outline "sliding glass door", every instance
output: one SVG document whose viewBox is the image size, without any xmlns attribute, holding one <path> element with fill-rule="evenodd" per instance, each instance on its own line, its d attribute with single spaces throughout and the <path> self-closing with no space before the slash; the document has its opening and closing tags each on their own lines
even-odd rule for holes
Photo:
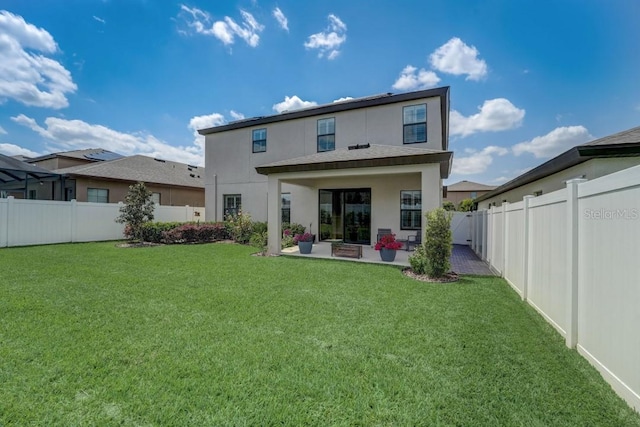
<svg viewBox="0 0 640 427">
<path fill-rule="evenodd" d="M 365 244 L 370 244 L 371 189 L 339 189 L 337 190 L 320 190 L 319 194 L 320 202 L 320 240 L 341 240 L 346 243 Z"/>
</svg>

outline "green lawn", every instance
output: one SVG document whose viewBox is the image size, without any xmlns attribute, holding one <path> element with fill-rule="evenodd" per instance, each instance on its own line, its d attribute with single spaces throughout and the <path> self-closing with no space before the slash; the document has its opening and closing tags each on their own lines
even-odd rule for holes
<svg viewBox="0 0 640 427">
<path fill-rule="evenodd" d="M 466 277 L 456 284 L 425 284 L 406 278 L 395 267 L 338 261 L 280 257 L 251 257 L 252 248 L 225 244 L 118 249 L 113 242 L 0 249 L 0 425 L 176 425 L 389 425 L 640 426 L 640 417 L 619 399 L 594 369 L 574 351 L 566 349 L 560 336 L 499 278 Z"/>
</svg>

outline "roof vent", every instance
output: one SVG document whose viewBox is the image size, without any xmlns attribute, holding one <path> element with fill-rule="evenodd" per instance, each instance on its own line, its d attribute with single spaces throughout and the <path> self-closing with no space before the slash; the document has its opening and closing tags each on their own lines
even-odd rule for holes
<svg viewBox="0 0 640 427">
<path fill-rule="evenodd" d="M 191 173 L 193 174 L 188 174 L 191 176 L 189 177 L 195 178 L 195 174 Z"/>
<path fill-rule="evenodd" d="M 164 163 L 167 161 L 158 158 L 154 158 L 154 160 L 162 163 Z"/>
<path fill-rule="evenodd" d="M 370 144 L 368 143 L 366 144 L 359 144 L 348 146 L 348 150 L 352 150 L 365 149 L 370 148 Z"/>
</svg>

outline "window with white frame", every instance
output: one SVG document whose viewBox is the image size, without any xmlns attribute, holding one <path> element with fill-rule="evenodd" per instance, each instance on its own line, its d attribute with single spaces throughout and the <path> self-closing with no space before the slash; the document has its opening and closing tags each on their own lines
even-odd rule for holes
<svg viewBox="0 0 640 427">
<path fill-rule="evenodd" d="M 267 128 L 257 129 L 253 130 L 252 135 L 252 147 L 253 153 L 263 152 L 267 152 Z"/>
<path fill-rule="evenodd" d="M 417 230 L 421 229 L 422 205 L 421 190 L 407 190 L 405 191 L 401 191 L 401 208 L 400 213 L 401 221 L 400 228 L 403 230 Z"/>
<path fill-rule="evenodd" d="M 236 215 L 240 212 L 241 208 L 241 195 L 237 194 L 231 194 L 229 195 L 223 195 L 224 205 L 224 218 L 226 219 L 228 215 Z"/>
<path fill-rule="evenodd" d="M 109 203 L 109 190 L 100 188 L 87 188 L 87 202 L 104 203 Z"/>
<path fill-rule="evenodd" d="M 324 119 L 319 119 L 317 123 L 317 152 L 331 151 L 335 150 L 335 118 L 328 118 Z"/>
<path fill-rule="evenodd" d="M 151 199 L 154 204 L 160 205 L 161 203 L 161 193 L 157 192 L 153 192 L 152 194 L 152 198 Z"/>
<path fill-rule="evenodd" d="M 281 193 L 281 219 L 282 223 L 291 223 L 291 193 Z"/>
<path fill-rule="evenodd" d="M 422 143 L 427 142 L 426 127 L 426 104 L 418 104 L 420 105 L 405 106 L 403 109 L 403 144 Z"/>
</svg>

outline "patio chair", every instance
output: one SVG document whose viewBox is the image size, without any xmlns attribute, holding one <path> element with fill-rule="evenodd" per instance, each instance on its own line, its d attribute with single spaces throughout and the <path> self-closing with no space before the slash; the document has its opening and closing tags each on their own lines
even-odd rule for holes
<svg viewBox="0 0 640 427">
<path fill-rule="evenodd" d="M 409 251 L 413 249 L 422 243 L 422 233 L 421 231 L 413 235 L 409 235 L 406 244 L 406 250 Z"/>
<path fill-rule="evenodd" d="M 382 228 L 378 228 L 376 241 L 379 241 L 382 236 L 387 235 L 391 235 L 393 234 L 391 229 Z"/>
</svg>

